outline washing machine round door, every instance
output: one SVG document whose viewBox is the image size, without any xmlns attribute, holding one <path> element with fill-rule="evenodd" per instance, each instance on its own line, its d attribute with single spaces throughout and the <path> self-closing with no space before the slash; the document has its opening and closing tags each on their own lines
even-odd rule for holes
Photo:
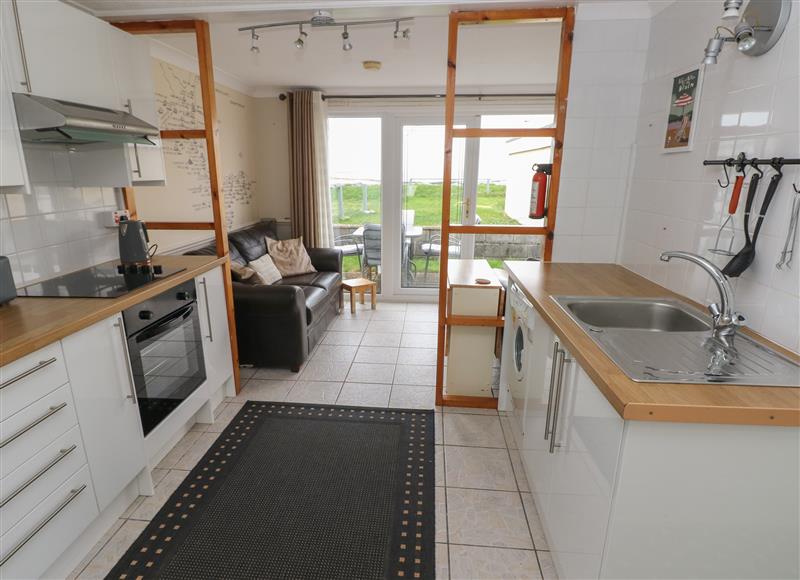
<svg viewBox="0 0 800 580">
<path fill-rule="evenodd" d="M 526 344 L 524 327 L 521 323 L 522 321 L 518 320 L 515 326 L 513 345 L 513 364 L 516 377 L 518 381 L 524 380 L 525 368 L 525 350 Z"/>
</svg>

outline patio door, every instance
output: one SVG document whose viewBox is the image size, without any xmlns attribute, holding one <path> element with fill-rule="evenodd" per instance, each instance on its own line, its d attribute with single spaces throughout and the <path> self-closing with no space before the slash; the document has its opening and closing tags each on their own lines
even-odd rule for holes
<svg viewBox="0 0 800 580">
<path fill-rule="evenodd" d="M 399 203 L 395 204 L 392 221 L 400 224 L 395 243 L 395 255 L 399 258 L 394 265 L 397 294 L 433 294 L 438 286 L 439 257 L 445 249 L 441 247 L 440 238 L 442 211 L 442 180 L 444 128 L 439 119 L 400 118 L 397 134 L 399 141 L 397 156 L 399 163 Z M 473 213 L 477 172 L 477 143 L 462 142 L 454 144 L 453 159 L 453 192 L 451 206 L 451 217 L 455 223 L 470 223 Z M 449 247 L 450 257 L 472 257 L 472 248 L 456 239 Z M 461 127 L 473 126 L 479 119 L 461 119 Z"/>
</svg>

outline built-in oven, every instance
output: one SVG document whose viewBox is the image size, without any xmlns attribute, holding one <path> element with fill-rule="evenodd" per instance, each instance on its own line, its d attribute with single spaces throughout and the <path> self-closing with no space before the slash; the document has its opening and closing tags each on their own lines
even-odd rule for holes
<svg viewBox="0 0 800 580">
<path fill-rule="evenodd" d="M 131 364 L 143 429 L 145 436 L 159 424 L 206 380 L 201 331 L 195 282 L 191 280 L 124 311 L 123 315 Z"/>
</svg>

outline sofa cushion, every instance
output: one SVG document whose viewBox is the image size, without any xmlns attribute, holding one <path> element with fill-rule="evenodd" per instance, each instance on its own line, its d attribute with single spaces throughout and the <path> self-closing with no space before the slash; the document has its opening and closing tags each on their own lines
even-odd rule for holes
<svg viewBox="0 0 800 580">
<path fill-rule="evenodd" d="M 316 272 L 316 268 L 312 265 L 309 255 L 303 244 L 303 240 L 302 237 L 279 241 L 267 238 L 267 249 L 280 273 L 284 277 Z"/>
<path fill-rule="evenodd" d="M 248 267 L 253 269 L 260 277 L 264 284 L 272 284 L 277 281 L 281 280 L 282 277 L 280 273 L 273 262 L 272 258 L 268 255 L 264 255 L 256 260 L 248 263 Z"/>
<path fill-rule="evenodd" d="M 318 272 L 301 275 L 286 277 L 275 283 L 281 285 L 313 286 L 320 288 L 328 292 L 334 291 L 337 287 L 341 276 L 337 273 L 331 272 Z"/>
<path fill-rule="evenodd" d="M 266 237 L 276 239 L 274 228 L 274 222 L 260 222 L 252 226 L 229 234 L 229 241 L 231 246 L 235 247 L 246 262 L 252 262 L 267 253 Z"/>
</svg>

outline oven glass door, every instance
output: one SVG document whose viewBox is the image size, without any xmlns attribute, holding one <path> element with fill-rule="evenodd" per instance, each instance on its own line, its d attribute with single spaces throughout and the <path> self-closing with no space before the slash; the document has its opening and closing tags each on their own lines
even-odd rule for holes
<svg viewBox="0 0 800 580">
<path fill-rule="evenodd" d="M 196 301 L 191 302 L 131 336 L 128 340 L 132 368 L 144 434 L 146 435 L 206 380 L 202 343 L 202 337 Z"/>
</svg>

